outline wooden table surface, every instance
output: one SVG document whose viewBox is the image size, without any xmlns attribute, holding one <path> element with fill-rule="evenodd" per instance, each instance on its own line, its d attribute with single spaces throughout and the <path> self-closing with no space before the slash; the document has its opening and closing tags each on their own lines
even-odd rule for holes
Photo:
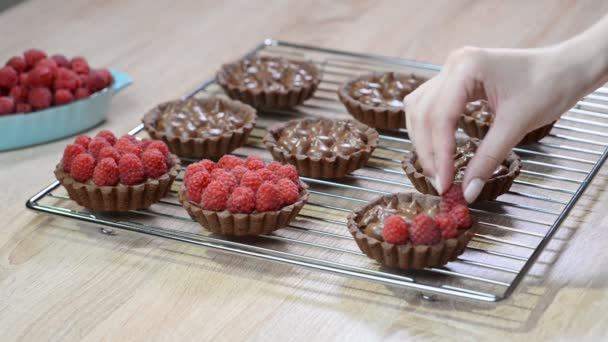
<svg viewBox="0 0 608 342">
<path fill-rule="evenodd" d="M 201 248 L 125 232 L 115 236 L 102 235 L 91 225 L 36 214 L 23 208 L 26 199 L 54 179 L 51 172 L 68 139 L 0 154 L 0 216 L 4 224 L 0 232 L 0 340 L 244 340 L 403 340 L 407 338 L 486 340 L 491 338 L 540 340 L 557 338 L 595 340 L 608 335 L 608 274 L 603 267 L 608 264 L 606 216 L 608 194 L 604 191 L 608 173 L 605 167 L 587 191 L 588 199 L 574 210 L 582 212 L 566 240 L 553 241 L 548 248 L 561 251 L 558 259 L 543 270 L 541 280 L 526 279 L 509 299 L 492 305 L 446 300 L 427 302 L 404 291 L 336 276 L 218 253 Z M 0 12 L 0 60 L 30 48 L 88 56 L 93 65 L 108 65 L 126 72 L 136 80 L 134 85 L 114 99 L 108 120 L 90 133 L 103 128 L 123 133 L 135 125 L 145 111 L 158 102 L 180 96 L 214 73 L 221 63 L 236 58 L 267 37 L 327 47 L 440 63 L 452 49 L 465 45 L 500 47 L 532 47 L 554 43 L 580 32 L 607 13 L 608 2 L 599 0 L 475 1 L 333 1 L 262 1 L 28 0 Z"/>
</svg>

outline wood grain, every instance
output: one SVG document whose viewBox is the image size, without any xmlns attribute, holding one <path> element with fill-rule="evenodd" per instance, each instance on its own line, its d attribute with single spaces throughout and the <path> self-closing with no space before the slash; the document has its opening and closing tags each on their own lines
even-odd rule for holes
<svg viewBox="0 0 608 342">
<path fill-rule="evenodd" d="M 52 170 L 67 139 L 43 145 L 0 154 L 0 178 L 4 187 L 0 195 L 0 213 L 4 223 L 0 233 L 0 336 L 2 340 L 244 340 L 343 340 L 464 339 L 468 340 L 511 339 L 547 340 L 580 338 L 593 341 L 608 335 L 608 278 L 602 266 L 608 263 L 606 225 L 608 171 L 604 168 L 526 280 L 509 300 L 491 305 L 453 301 L 426 302 L 410 292 L 286 266 L 253 260 L 124 232 L 114 236 L 102 235 L 91 225 L 34 214 L 23 207 L 26 199 L 52 180 Z M 183 95 L 212 74 L 222 63 L 238 57 L 267 37 L 340 49 L 440 63 L 452 49 L 465 45 L 504 47 L 530 47 L 551 44 L 578 33 L 608 12 L 608 4 L 603 1 L 366 1 L 257 1 L 31 0 L 15 5 L 0 14 L 0 60 L 34 46 L 50 51 L 86 55 L 93 65 L 108 65 L 129 73 L 137 82 L 114 99 L 110 116 L 101 128 L 125 132 L 139 122 L 142 113 L 162 101 Z"/>
</svg>

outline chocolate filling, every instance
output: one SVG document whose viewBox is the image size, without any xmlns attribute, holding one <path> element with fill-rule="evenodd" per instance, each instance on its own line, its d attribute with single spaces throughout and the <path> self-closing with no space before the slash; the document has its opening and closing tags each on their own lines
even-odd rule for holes
<svg viewBox="0 0 608 342">
<path fill-rule="evenodd" d="M 476 101 L 467 103 L 465 109 L 464 114 L 470 116 L 475 120 L 479 122 L 485 123 L 489 123 L 491 124 L 494 120 L 494 114 L 486 100 L 480 100 Z"/>
<path fill-rule="evenodd" d="M 350 88 L 349 94 L 355 99 L 366 105 L 399 108 L 403 107 L 402 101 L 405 96 L 414 90 L 424 82 L 424 80 L 413 75 L 409 75 L 399 76 L 392 72 L 389 72 L 370 79 L 359 79 L 353 82 Z"/>
<path fill-rule="evenodd" d="M 236 63 L 226 66 L 227 82 L 232 85 L 238 86 L 243 85 L 249 89 L 259 89 L 275 91 L 282 91 L 294 88 L 299 88 L 312 83 L 313 79 L 312 73 L 304 68 L 298 63 L 283 58 L 265 57 L 250 57 L 242 60 Z"/>
</svg>

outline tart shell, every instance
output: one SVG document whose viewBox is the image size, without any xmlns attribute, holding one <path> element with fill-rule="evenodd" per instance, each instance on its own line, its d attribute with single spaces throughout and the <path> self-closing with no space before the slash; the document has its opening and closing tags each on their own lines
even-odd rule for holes
<svg viewBox="0 0 608 342">
<path fill-rule="evenodd" d="M 172 154 L 171 159 L 171 166 L 167 173 L 156 179 L 149 179 L 144 183 L 135 185 L 99 186 L 92 183 L 84 183 L 74 180 L 70 174 L 64 171 L 62 161 L 57 165 L 54 172 L 56 177 L 68 192 L 69 197 L 80 205 L 86 208 L 97 211 L 114 212 L 123 212 L 147 208 L 158 201 L 166 195 L 169 191 L 173 182 L 177 176 L 181 167 L 179 158 Z"/>
<path fill-rule="evenodd" d="M 167 144 L 171 152 L 181 157 L 202 159 L 203 158 L 218 158 L 233 151 L 238 148 L 246 144 L 250 133 L 256 125 L 257 115 L 255 109 L 243 103 L 219 97 L 210 97 L 203 99 L 196 99 L 202 103 L 219 100 L 228 108 L 234 112 L 239 112 L 243 114 L 245 119 L 244 125 L 235 130 L 225 132 L 220 135 L 206 138 L 186 138 L 170 135 L 162 131 L 156 130 L 156 122 L 163 111 L 170 105 L 178 103 L 184 100 L 178 100 L 166 102 L 159 105 L 150 111 L 144 116 L 142 121 L 146 130 L 152 139 L 161 140 Z"/>
<path fill-rule="evenodd" d="M 468 229 L 459 231 L 459 235 L 455 238 L 446 239 L 442 238 L 440 242 L 434 245 L 412 245 L 410 241 L 402 245 L 397 245 L 381 241 L 362 232 L 359 222 L 365 213 L 375 205 L 387 203 L 396 199 L 400 202 L 410 202 L 415 199 L 423 208 L 439 204 L 441 198 L 410 192 L 393 194 L 382 196 L 355 210 L 347 219 L 347 228 L 354 238 L 361 251 L 384 266 L 406 270 L 440 266 L 456 259 L 463 251 L 474 235 L 478 225 L 476 220 L 472 217 L 472 226 Z"/>
<path fill-rule="evenodd" d="M 487 122 L 481 122 L 468 115 L 463 114 L 460 119 L 458 125 L 467 135 L 474 138 L 483 139 L 489 131 L 491 124 Z M 534 130 L 525 135 L 517 145 L 528 145 L 539 141 L 548 135 L 557 121 L 551 123 Z"/>
</svg>

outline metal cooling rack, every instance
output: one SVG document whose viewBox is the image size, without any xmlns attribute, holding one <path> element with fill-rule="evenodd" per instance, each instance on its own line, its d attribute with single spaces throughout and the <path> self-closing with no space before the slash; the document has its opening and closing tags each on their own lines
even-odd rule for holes
<svg viewBox="0 0 608 342">
<path fill-rule="evenodd" d="M 228 240 L 208 233 L 189 218 L 176 199 L 176 191 L 181 185 L 181 174 L 170 195 L 150 208 L 121 215 L 91 212 L 70 201 L 64 189 L 55 181 L 27 201 L 27 207 L 37 211 L 102 225 L 102 232 L 113 234 L 116 228 L 189 243 L 246 256 L 319 270 L 417 291 L 429 300 L 441 295 L 491 302 L 507 298 L 516 288 L 562 223 L 608 156 L 608 88 L 601 88 L 583 99 L 556 124 L 551 134 L 540 143 L 515 149 L 522 158 L 524 169 L 510 191 L 496 200 L 475 205 L 472 209 L 480 221 L 480 229 L 461 257 L 445 266 L 412 272 L 392 270 L 380 266 L 360 252 L 344 225 L 346 216 L 351 210 L 376 196 L 392 192 L 413 190 L 399 163 L 403 153 L 411 149 L 406 130 L 395 132 L 381 132 L 381 143 L 366 167 L 339 181 L 304 179 L 311 187 L 310 201 L 291 225 L 269 235 L 247 240 Z M 431 76 L 439 70 L 440 66 L 384 57 L 339 51 L 272 40 L 266 40 L 248 54 L 276 55 L 311 61 L 322 69 L 323 79 L 314 97 L 294 110 L 268 111 L 261 113 L 258 127 L 254 130 L 247 146 L 236 150 L 237 155 L 258 155 L 267 159 L 271 158 L 260 143 L 268 125 L 302 116 L 321 115 L 332 117 L 349 117 L 336 95 L 339 84 L 362 73 L 393 70 Z M 223 93 L 211 78 L 187 96 L 204 96 Z M 129 134 L 145 134 L 140 124 Z"/>
</svg>

